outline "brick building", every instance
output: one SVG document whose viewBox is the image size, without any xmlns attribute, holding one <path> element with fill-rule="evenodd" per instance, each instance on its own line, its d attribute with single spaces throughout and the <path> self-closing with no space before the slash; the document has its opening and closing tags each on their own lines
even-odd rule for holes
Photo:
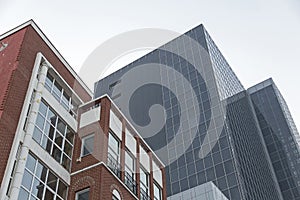
<svg viewBox="0 0 300 200">
<path fill-rule="evenodd" d="M 67 199 L 71 200 L 76 199 L 153 199 L 157 200 L 166 199 L 164 167 L 161 162 L 113 103 L 107 95 L 92 100 L 93 94 L 33 21 L 29 21 L 0 36 L 0 135 L 2 143 L 0 147 L 1 156 L 0 169 L 0 178 L 1 182 L 0 199 Z"/>
</svg>

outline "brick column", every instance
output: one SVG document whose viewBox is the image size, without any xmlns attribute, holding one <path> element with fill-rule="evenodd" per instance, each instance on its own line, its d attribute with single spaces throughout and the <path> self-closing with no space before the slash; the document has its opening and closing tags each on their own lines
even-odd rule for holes
<svg viewBox="0 0 300 200">
<path fill-rule="evenodd" d="M 148 153 L 150 160 L 150 172 L 149 183 L 150 195 L 150 199 L 154 199 L 154 184 L 153 169 L 153 163 L 152 152 L 149 151 Z"/>
</svg>

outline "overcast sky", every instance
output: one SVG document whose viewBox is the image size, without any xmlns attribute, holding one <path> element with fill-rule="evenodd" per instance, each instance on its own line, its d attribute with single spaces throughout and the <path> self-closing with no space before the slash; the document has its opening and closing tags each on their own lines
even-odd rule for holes
<svg viewBox="0 0 300 200">
<path fill-rule="evenodd" d="M 300 128 L 300 96 L 299 92 L 300 82 L 299 74 L 300 42 L 300 0 L 253 0 L 249 1 L 229 0 L 225 1 L 215 0 L 190 0 L 180 1 L 174 0 L 170 1 L 156 0 L 148 1 L 136 0 L 102 1 L 98 0 L 90 1 L 66 1 L 53 0 L 49 2 L 33 0 L 20 1 L 12 0 L 0 0 L 0 33 L 3 33 L 30 19 L 34 20 L 74 69 L 78 71 L 89 54 L 98 46 L 110 38 L 126 31 L 143 28 L 161 28 L 183 33 L 196 26 L 203 23 L 221 51 L 243 84 L 247 88 L 265 79 L 272 77 L 284 96 L 288 104 L 298 128 Z"/>
</svg>

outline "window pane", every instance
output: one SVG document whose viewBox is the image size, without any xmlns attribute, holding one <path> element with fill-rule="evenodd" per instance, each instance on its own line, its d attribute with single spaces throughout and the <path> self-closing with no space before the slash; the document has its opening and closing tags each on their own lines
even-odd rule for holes
<svg viewBox="0 0 300 200">
<path fill-rule="evenodd" d="M 32 194 L 33 194 L 39 198 L 42 199 L 42 198 L 44 187 L 43 183 L 39 181 L 39 180 L 35 178 L 34 181 L 32 188 Z"/>
<path fill-rule="evenodd" d="M 67 193 L 67 187 L 63 182 L 59 181 L 58 191 L 58 195 L 64 199 L 66 199 Z"/>
<path fill-rule="evenodd" d="M 43 116 L 39 113 L 36 120 L 36 125 L 42 130 L 43 130 L 44 122 L 45 120 Z"/>
<path fill-rule="evenodd" d="M 38 178 L 42 181 L 45 182 L 47 173 L 47 168 L 43 166 L 39 161 L 37 164 L 36 173 L 35 173 Z"/>
<path fill-rule="evenodd" d="M 71 144 L 73 144 L 74 133 L 68 128 L 66 133 L 66 137 Z"/>
<path fill-rule="evenodd" d="M 42 102 L 40 103 L 39 112 L 44 116 L 46 116 L 47 112 L 47 106 Z"/>
<path fill-rule="evenodd" d="M 60 163 L 61 155 L 62 153 L 60 149 L 55 145 L 53 145 L 53 148 L 52 155 L 55 160 Z"/>
<path fill-rule="evenodd" d="M 71 168 L 70 167 L 70 164 L 71 162 L 69 158 L 64 154 L 63 153 L 62 165 L 67 169 Z"/>
<path fill-rule="evenodd" d="M 29 196 L 28 192 L 26 191 L 22 188 L 21 188 L 19 193 L 18 200 L 27 200 Z"/>
<path fill-rule="evenodd" d="M 65 135 L 66 127 L 65 123 L 60 119 L 58 119 L 57 128 L 60 132 L 61 134 Z"/>
<path fill-rule="evenodd" d="M 47 185 L 52 189 L 55 191 L 56 191 L 57 178 L 53 173 L 49 171 L 47 182 Z"/>
<path fill-rule="evenodd" d="M 64 147 L 64 151 L 70 158 L 72 154 L 72 145 L 67 141 L 65 141 Z"/>
<path fill-rule="evenodd" d="M 77 199 L 76 197 L 76 200 L 89 200 L 89 190 L 82 192 L 78 192 L 76 195 Z"/>
<path fill-rule="evenodd" d="M 94 135 L 90 136 L 88 136 L 81 141 L 83 141 L 82 156 L 87 155 L 92 153 L 94 148 Z"/>
<path fill-rule="evenodd" d="M 42 133 L 39 128 L 35 127 L 34 130 L 33 134 L 33 138 L 36 142 L 40 144 L 42 136 Z"/>
<path fill-rule="evenodd" d="M 26 170 L 25 169 L 22 181 L 22 185 L 29 190 L 30 190 L 32 181 L 32 177 L 33 178 L 31 174 Z"/>
<path fill-rule="evenodd" d="M 35 166 L 36 162 L 36 159 L 32 157 L 33 156 L 29 154 L 27 158 L 26 164 L 26 168 L 33 173 L 34 173 Z"/>
</svg>

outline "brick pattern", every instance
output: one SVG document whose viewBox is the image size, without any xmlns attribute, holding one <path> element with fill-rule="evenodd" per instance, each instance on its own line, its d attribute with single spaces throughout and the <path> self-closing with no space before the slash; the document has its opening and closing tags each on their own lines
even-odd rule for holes
<svg viewBox="0 0 300 200">
<path fill-rule="evenodd" d="M 38 34 L 30 25 L 2 39 L 0 42 L 8 43 L 8 47 L 4 51 L 0 52 L 0 132 L 0 137 L 6 141 L 0 147 L 1 156 L 0 169 L 0 176 L 1 184 L 4 175 L 17 127 L 27 91 L 37 53 L 40 52 L 49 60 L 54 67 L 65 79 L 68 84 L 77 86 L 74 89 L 84 101 L 89 101 L 91 98 L 84 88 L 80 86 L 72 75 L 62 63 L 59 59 Z"/>
<path fill-rule="evenodd" d="M 95 167 L 81 172 L 72 176 L 71 179 L 71 188 L 69 189 L 68 200 L 74 200 L 77 192 L 87 188 L 91 189 L 90 190 L 90 194 L 89 198 L 92 200 L 108 200 L 112 199 L 112 192 L 115 188 L 119 192 L 123 200 L 134 200 L 134 197 L 112 174 L 104 165 L 99 165 Z"/>
</svg>

